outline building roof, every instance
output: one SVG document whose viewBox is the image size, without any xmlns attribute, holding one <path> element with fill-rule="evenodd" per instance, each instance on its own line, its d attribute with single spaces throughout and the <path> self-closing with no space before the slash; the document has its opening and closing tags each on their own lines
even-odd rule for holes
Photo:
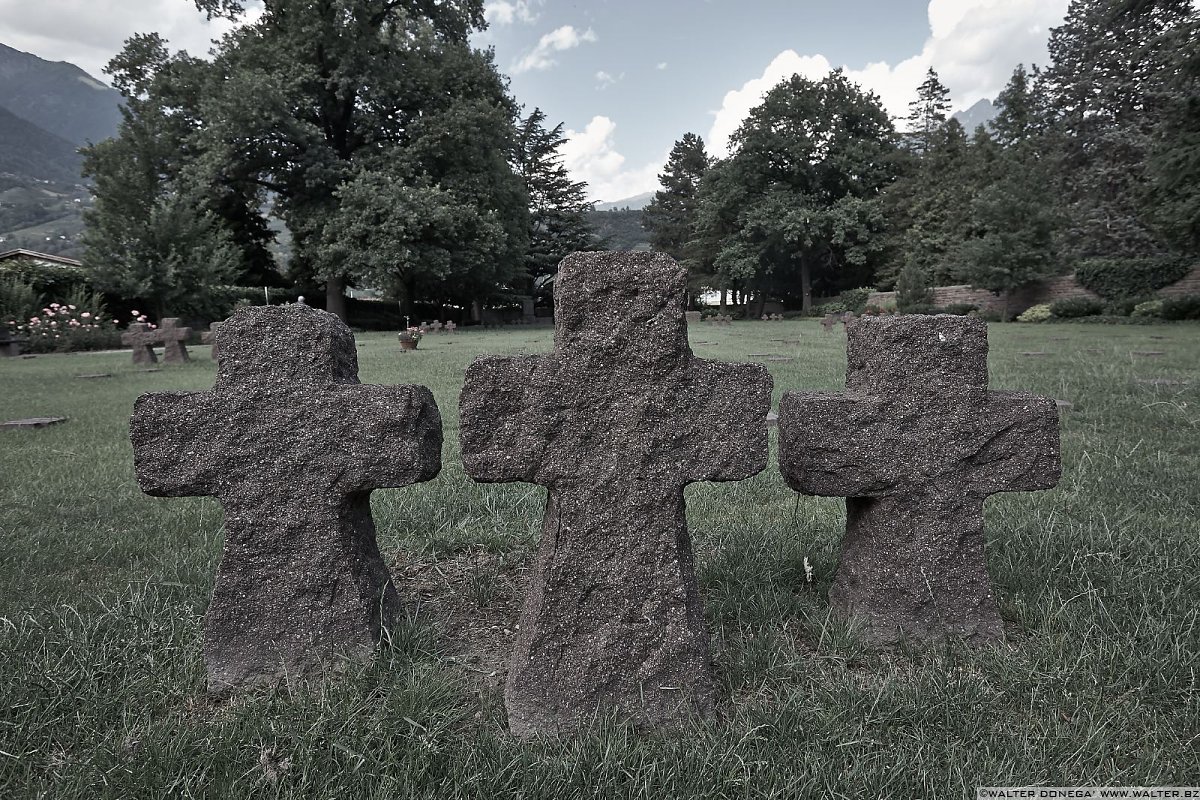
<svg viewBox="0 0 1200 800">
<path fill-rule="evenodd" d="M 22 249 L 16 249 L 0 253 L 0 262 L 13 259 L 23 258 L 70 266 L 82 267 L 83 265 L 81 261 L 57 255 L 48 254 Z"/>
</svg>

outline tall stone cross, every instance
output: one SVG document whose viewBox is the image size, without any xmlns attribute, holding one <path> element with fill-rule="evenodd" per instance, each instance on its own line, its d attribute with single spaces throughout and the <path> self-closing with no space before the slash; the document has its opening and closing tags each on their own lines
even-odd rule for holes
<svg viewBox="0 0 1200 800">
<path fill-rule="evenodd" d="M 225 508 L 224 550 L 205 622 L 204 657 L 210 689 L 217 692 L 309 676 L 343 655 L 359 657 L 370 654 L 396 610 L 397 596 L 377 547 L 369 500 L 371 490 L 430 480 L 440 472 L 441 416 L 429 390 L 420 386 L 360 385 L 353 334 L 336 316 L 302 305 L 243 308 L 218 329 L 219 363 L 214 390 L 200 393 L 172 392 L 145 394 L 136 401 L 131 427 L 136 475 L 143 491 L 156 496 L 214 496 Z"/>
<path fill-rule="evenodd" d="M 157 332 L 153 330 L 146 323 L 131 323 L 121 337 L 122 344 L 132 347 L 132 363 L 140 365 L 157 363 L 157 357 L 153 348 L 159 341 Z"/>
<path fill-rule="evenodd" d="M 520 737 L 569 730 L 599 714 L 613 713 L 643 726 L 669 725 L 713 710 L 715 687 L 685 512 L 683 487 L 694 481 L 736 481 L 755 475 L 765 467 L 768 449 L 765 419 L 770 406 L 772 379 L 760 365 L 724 363 L 694 358 L 688 345 L 684 311 L 687 272 L 667 256 L 642 253 L 578 253 L 562 261 L 555 286 L 556 323 L 554 352 L 545 356 L 479 358 L 469 367 L 460 399 L 462 450 L 467 473 L 480 482 L 531 482 L 549 489 L 536 571 L 526 595 L 504 695 L 511 731 Z"/>
<path fill-rule="evenodd" d="M 191 335 L 191 328 L 179 326 L 180 318 L 166 318 L 161 320 L 158 330 L 158 341 L 164 345 L 164 363 L 177 364 L 189 362 L 190 358 L 186 346 L 186 341 Z"/>
<path fill-rule="evenodd" d="M 1058 411 L 1054 400 L 1025 393 L 988 391 L 986 323 L 970 317 L 914 316 L 863 318 L 848 326 L 847 393 L 791 392 L 784 395 L 779 414 L 781 472 L 789 486 L 804 494 L 847 498 L 846 534 L 830 599 L 834 607 L 861 620 L 869 640 L 886 644 L 904 637 L 936 639 L 952 636 L 978 642 L 1003 639 L 1003 628 L 984 557 L 983 501 L 993 493 L 1050 489 L 1058 483 L 1061 467 Z"/>
</svg>

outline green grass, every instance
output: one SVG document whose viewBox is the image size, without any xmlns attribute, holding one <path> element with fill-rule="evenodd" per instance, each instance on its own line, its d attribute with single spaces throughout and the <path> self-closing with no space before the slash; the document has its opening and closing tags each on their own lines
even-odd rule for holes
<svg viewBox="0 0 1200 800">
<path fill-rule="evenodd" d="M 134 398 L 145 391 L 209 388 L 215 370 L 202 347 L 192 365 L 147 374 L 131 367 L 125 354 L 87 354 L 0 361 L 0 417 L 69 415 L 69 423 L 40 431 L 0 431 L 0 797 L 547 797 L 973 797 L 975 785 L 1200 785 L 1200 623 L 1200 326 L 1006 325 L 992 327 L 992 387 L 1035 391 L 1074 403 L 1063 416 L 1064 476 L 1053 492 L 996 496 L 987 505 L 989 559 L 1010 641 L 999 648 L 872 651 L 828 612 L 825 595 L 834 573 L 844 513 L 841 500 L 799 497 L 785 487 L 775 466 L 745 483 L 691 486 L 687 506 L 725 703 L 723 718 L 682 735 L 640 736 L 609 722 L 576 739 L 523 744 L 506 736 L 499 687 L 457 663 L 458 631 L 431 610 L 448 601 L 500 629 L 514 614 L 503 577 L 517 574 L 536 538 L 545 492 L 527 485 L 477 485 L 465 477 L 458 452 L 457 396 L 465 366 L 477 353 L 543 352 L 551 345 L 548 329 L 430 336 L 416 353 L 400 356 L 392 335 L 359 336 L 363 382 L 426 384 L 434 391 L 446 422 L 445 469 L 433 483 L 373 495 L 381 548 L 411 609 L 375 662 L 305 691 L 258 694 L 221 705 L 205 697 L 199 642 L 221 540 L 221 508 L 211 499 L 157 499 L 141 495 L 133 479 L 127 424 Z M 777 390 L 841 387 L 845 338 L 806 321 L 696 328 L 697 355 L 737 361 L 757 352 L 796 356 L 792 362 L 769 362 Z M 1190 386 L 1144 386 L 1137 376 L 1190 380 Z M 109 379 L 77 380 L 75 374 L 113 372 Z M 815 568 L 812 584 L 805 581 L 804 558 Z"/>
</svg>

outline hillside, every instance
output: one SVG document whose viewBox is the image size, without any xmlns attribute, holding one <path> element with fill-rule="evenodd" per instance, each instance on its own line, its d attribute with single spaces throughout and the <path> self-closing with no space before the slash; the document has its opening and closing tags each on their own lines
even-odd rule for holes
<svg viewBox="0 0 1200 800">
<path fill-rule="evenodd" d="M 120 112 L 121 97 L 118 92 L 90 76 L 77 66 L 64 62 L 50 62 L 33 55 L 0 44 L 0 106 L 25 120 L 78 146 L 114 136 L 121 119 Z"/>
<path fill-rule="evenodd" d="M 0 107 L 0 174 L 8 174 L 45 180 L 76 183 L 81 181 L 80 172 L 82 160 L 76 151 L 75 145 Z"/>
<path fill-rule="evenodd" d="M 649 235 L 642 226 L 642 210 L 609 210 L 607 211 L 595 211 L 587 213 L 587 221 L 606 249 L 622 251 L 629 250 L 650 250 Z"/>
</svg>

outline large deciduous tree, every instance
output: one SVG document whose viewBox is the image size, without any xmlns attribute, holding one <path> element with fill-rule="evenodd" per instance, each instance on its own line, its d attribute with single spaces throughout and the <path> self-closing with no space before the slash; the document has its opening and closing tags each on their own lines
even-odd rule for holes
<svg viewBox="0 0 1200 800">
<path fill-rule="evenodd" d="M 270 202 L 292 236 L 289 278 L 324 282 L 328 309 L 345 316 L 344 289 L 356 280 L 393 292 L 405 302 L 419 291 L 461 301 L 521 282 L 529 216 L 521 180 L 512 169 L 516 108 L 488 53 L 472 49 L 467 36 L 484 26 L 482 0 L 265 0 L 258 19 L 248 20 L 237 0 L 195 0 L 208 14 L 245 22 L 219 43 L 195 104 L 201 122 L 179 143 L 186 172 L 196 184 L 252 190 L 260 205 L 214 202 L 212 212 L 231 230 L 266 231 L 262 202 Z M 119 69 L 129 75 L 153 75 L 151 98 L 175 85 L 173 73 L 128 47 Z"/>
<path fill-rule="evenodd" d="M 803 310 L 811 309 L 814 287 L 830 291 L 866 282 L 884 245 L 884 217 L 879 193 L 895 178 L 895 132 L 877 96 L 865 92 L 838 70 L 817 83 L 796 75 L 774 87 L 733 136 L 731 157 L 711 171 L 701 198 L 699 233 L 720 243 L 714 261 L 717 270 L 730 285 L 753 291 L 761 301 L 768 294 L 800 301 Z"/>
</svg>

